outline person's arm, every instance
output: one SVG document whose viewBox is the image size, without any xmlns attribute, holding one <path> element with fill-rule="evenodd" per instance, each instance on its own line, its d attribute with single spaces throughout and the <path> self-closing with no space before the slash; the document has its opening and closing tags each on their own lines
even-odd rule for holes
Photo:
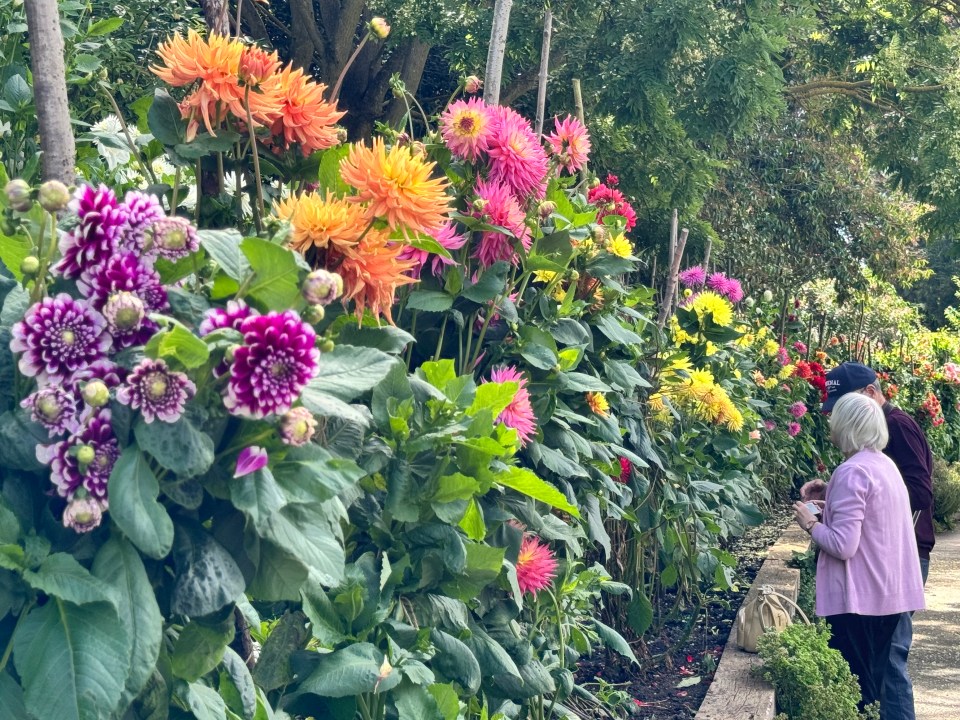
<svg viewBox="0 0 960 720">
<path fill-rule="evenodd" d="M 858 549 L 865 515 L 866 501 L 869 490 L 869 478 L 862 468 L 840 465 L 830 482 L 831 490 L 828 505 L 830 512 L 829 526 L 819 521 L 813 526 L 811 534 L 813 538 L 824 552 L 840 560 L 846 560 L 852 557 Z"/>
<path fill-rule="evenodd" d="M 928 467 L 928 445 L 921 429 L 915 423 L 899 422 L 889 425 L 889 440 L 886 452 L 896 463 L 908 492 L 912 512 L 927 510 L 933 506 L 932 468 Z"/>
</svg>

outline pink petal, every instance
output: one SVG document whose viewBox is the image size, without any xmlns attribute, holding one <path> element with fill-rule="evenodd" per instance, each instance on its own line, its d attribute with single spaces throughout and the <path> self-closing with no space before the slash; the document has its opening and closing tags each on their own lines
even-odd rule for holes
<svg viewBox="0 0 960 720">
<path fill-rule="evenodd" d="M 266 466 L 269 460 L 268 454 L 266 450 L 258 446 L 251 446 L 241 451 L 237 459 L 236 470 L 234 474 L 234 478 L 239 478 L 254 472 Z"/>
</svg>

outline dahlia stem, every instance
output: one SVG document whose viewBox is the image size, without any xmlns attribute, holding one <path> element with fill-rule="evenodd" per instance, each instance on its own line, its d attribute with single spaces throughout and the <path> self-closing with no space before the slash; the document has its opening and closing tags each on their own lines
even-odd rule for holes
<svg viewBox="0 0 960 720">
<path fill-rule="evenodd" d="M 343 82 L 348 71 L 357 58 L 359 54 L 369 40 L 372 33 L 368 32 L 356 48 L 344 67 L 341 72 L 335 84 L 330 97 L 330 102 L 335 103 L 337 99 Z"/>
<path fill-rule="evenodd" d="M 26 618 L 35 603 L 35 599 L 27 603 L 21 611 L 16 624 L 11 634 L 3 655 L 0 659 L 0 672 L 3 672 L 13 650 L 13 645 L 17 630 L 20 626 L 21 622 Z"/>
<path fill-rule="evenodd" d="M 177 205 L 181 170 L 180 166 L 177 166 L 175 170 L 174 183 L 172 191 L 170 211 L 171 215 L 174 215 L 176 210 Z"/>
<path fill-rule="evenodd" d="M 216 154 L 218 179 L 218 194 L 223 194 L 225 189 L 224 172 L 223 153 L 219 150 Z"/>
<path fill-rule="evenodd" d="M 445 331 L 447 324 L 447 317 L 444 313 L 442 317 L 442 321 L 437 346 L 433 358 L 434 362 L 439 361 L 442 350 L 443 343 L 445 336 Z"/>
<path fill-rule="evenodd" d="M 257 147 L 252 115 L 249 104 L 250 86 L 248 85 L 245 91 L 245 108 L 247 119 L 247 126 L 250 139 L 255 177 L 255 181 L 257 197 L 257 212 L 255 215 L 255 222 L 258 232 L 262 232 L 262 219 L 264 215 L 264 208 L 262 188 L 262 181 L 259 160 L 258 146 Z"/>
<path fill-rule="evenodd" d="M 141 169 L 150 180 L 152 184 L 157 185 L 158 181 L 151 167 L 144 162 L 129 132 L 128 125 L 109 87 L 105 83 L 101 83 L 100 85 L 121 125 L 127 144 Z"/>
<path fill-rule="evenodd" d="M 201 209 L 202 193 L 202 165 L 201 160 L 198 159 L 196 164 L 195 173 L 196 195 L 196 202 L 194 214 L 194 220 L 195 224 L 199 225 Z"/>
<path fill-rule="evenodd" d="M 468 370 L 472 373 L 482 351 L 482 344 L 486 333 L 493 316 L 496 312 L 497 304 L 506 296 L 498 296 L 496 300 L 491 305 L 485 315 L 485 318 L 475 346 Z"/>
</svg>

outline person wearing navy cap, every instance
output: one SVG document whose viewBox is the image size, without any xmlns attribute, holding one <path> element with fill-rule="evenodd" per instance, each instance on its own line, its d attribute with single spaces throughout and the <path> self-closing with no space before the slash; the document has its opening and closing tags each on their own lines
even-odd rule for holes
<svg viewBox="0 0 960 720">
<path fill-rule="evenodd" d="M 927 579 L 931 551 L 934 546 L 932 471 L 933 467 L 933 456 L 922 430 L 913 418 L 887 401 L 874 371 L 861 363 L 847 361 L 826 374 L 827 398 L 823 404 L 822 412 L 830 412 L 839 398 L 848 393 L 854 392 L 868 396 L 882 407 L 887 422 L 889 441 L 883 452 L 894 461 L 902 476 L 908 492 L 914 525 L 923 582 Z M 890 660 L 884 680 L 881 720 L 915 720 L 913 689 L 907 670 L 907 661 L 913 635 L 912 626 L 912 613 L 903 613 L 895 631 L 890 653 Z M 821 480 L 807 482 L 801 489 L 802 500 L 822 499 L 825 485 Z"/>
</svg>

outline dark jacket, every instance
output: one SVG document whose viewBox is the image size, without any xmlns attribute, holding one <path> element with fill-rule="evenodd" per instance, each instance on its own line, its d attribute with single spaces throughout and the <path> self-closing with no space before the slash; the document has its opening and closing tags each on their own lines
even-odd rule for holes
<svg viewBox="0 0 960 720">
<path fill-rule="evenodd" d="M 915 533 L 920 557 L 928 559 L 935 542 L 933 520 L 933 498 L 932 481 L 933 459 L 931 451 L 923 432 L 915 420 L 906 413 L 886 402 L 883 407 L 887 422 L 889 434 L 889 442 L 884 451 L 896 464 L 902 476 L 908 492 L 912 512 L 921 512 L 915 526 Z"/>
</svg>

